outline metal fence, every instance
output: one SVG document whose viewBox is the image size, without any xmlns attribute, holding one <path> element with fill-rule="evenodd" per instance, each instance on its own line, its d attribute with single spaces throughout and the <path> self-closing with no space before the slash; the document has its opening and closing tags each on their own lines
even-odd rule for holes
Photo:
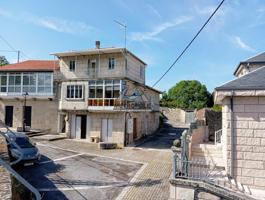
<svg viewBox="0 0 265 200">
<path fill-rule="evenodd" d="M 173 172 L 175 176 L 174 178 L 181 178 L 197 180 L 213 182 L 219 181 L 217 180 L 226 177 L 225 172 L 223 168 L 218 167 L 212 163 L 208 161 L 204 160 L 193 160 L 181 159 L 176 153 L 173 157 Z"/>
</svg>

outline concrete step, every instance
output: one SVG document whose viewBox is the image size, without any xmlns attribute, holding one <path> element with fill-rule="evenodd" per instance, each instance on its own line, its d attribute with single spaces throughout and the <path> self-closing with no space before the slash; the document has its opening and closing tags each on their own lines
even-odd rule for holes
<svg viewBox="0 0 265 200">
<path fill-rule="evenodd" d="M 192 145 L 192 148 L 196 149 L 211 150 L 222 150 L 222 146 L 220 145 L 216 145 L 211 143 L 211 144 L 204 143 L 202 144 L 196 144 Z"/>
<path fill-rule="evenodd" d="M 203 157 L 208 157 L 219 158 L 223 158 L 223 155 L 221 154 L 214 154 L 204 153 L 198 152 L 200 153 L 196 152 L 192 152 L 192 156 Z"/>
<path fill-rule="evenodd" d="M 193 160 L 197 160 L 201 162 L 205 162 L 205 164 L 213 164 L 220 167 L 225 167 L 224 159 L 222 157 L 220 158 L 215 157 L 203 156 L 194 156 L 192 155 L 191 159 Z"/>
</svg>

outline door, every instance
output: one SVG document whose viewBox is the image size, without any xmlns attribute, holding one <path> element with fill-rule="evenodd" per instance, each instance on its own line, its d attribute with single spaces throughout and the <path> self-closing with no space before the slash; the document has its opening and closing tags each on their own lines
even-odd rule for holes
<svg viewBox="0 0 265 200">
<path fill-rule="evenodd" d="M 86 115 L 82 115 L 81 118 L 81 139 L 86 139 L 86 135 L 87 125 L 87 116 Z"/>
<path fill-rule="evenodd" d="M 71 130 L 70 137 L 71 139 L 75 138 L 76 127 L 75 123 L 76 125 L 76 117 L 73 113 L 73 115 L 71 115 Z"/>
<path fill-rule="evenodd" d="M 31 121 L 32 107 L 30 106 L 26 106 L 25 109 L 25 125 L 27 126 L 31 126 Z"/>
<path fill-rule="evenodd" d="M 137 118 L 133 118 L 133 139 L 137 139 Z"/>
<path fill-rule="evenodd" d="M 5 124 L 10 127 L 14 126 L 13 125 L 13 106 L 5 106 Z"/>
<path fill-rule="evenodd" d="M 112 140 L 112 128 L 113 124 L 112 123 L 112 119 L 102 119 L 101 137 L 102 141 L 105 142 L 111 142 Z"/>
<path fill-rule="evenodd" d="M 81 139 L 81 116 L 76 116 L 75 131 L 76 140 L 77 139 Z"/>
</svg>

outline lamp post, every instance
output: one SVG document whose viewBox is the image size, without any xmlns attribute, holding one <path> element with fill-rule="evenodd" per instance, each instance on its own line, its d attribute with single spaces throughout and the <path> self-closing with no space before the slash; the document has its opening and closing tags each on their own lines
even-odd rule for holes
<svg viewBox="0 0 265 200">
<path fill-rule="evenodd" d="M 26 104 L 27 96 L 29 95 L 28 92 L 23 93 L 22 95 L 24 98 L 23 113 L 23 132 L 27 131 L 26 130 L 25 128 L 26 124 L 26 115 L 25 117 L 26 111 Z"/>
</svg>

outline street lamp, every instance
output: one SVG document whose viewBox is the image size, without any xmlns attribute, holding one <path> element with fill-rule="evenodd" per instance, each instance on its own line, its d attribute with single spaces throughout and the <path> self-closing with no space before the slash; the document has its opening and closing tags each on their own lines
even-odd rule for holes
<svg viewBox="0 0 265 200">
<path fill-rule="evenodd" d="M 25 128 L 26 124 L 26 115 L 25 117 L 26 113 L 26 104 L 27 96 L 29 95 L 28 92 L 23 93 L 22 95 L 24 98 L 23 113 L 23 132 L 27 131 L 26 130 Z"/>
</svg>

